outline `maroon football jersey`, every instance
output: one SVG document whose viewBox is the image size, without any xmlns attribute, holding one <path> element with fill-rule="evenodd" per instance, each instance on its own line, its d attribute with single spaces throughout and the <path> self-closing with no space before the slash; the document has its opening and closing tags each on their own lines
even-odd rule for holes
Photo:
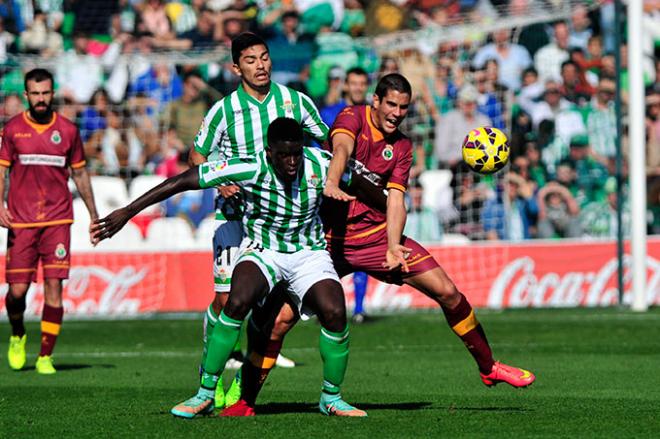
<svg viewBox="0 0 660 439">
<path fill-rule="evenodd" d="M 347 107 L 338 115 L 330 131 L 330 146 L 335 133 L 344 133 L 355 139 L 355 145 L 351 158 L 357 162 L 357 166 L 363 166 L 378 177 L 378 184 L 386 189 L 395 188 L 406 192 L 412 161 L 412 145 L 409 139 L 398 130 L 387 136 L 372 124 L 371 106 L 360 105 Z M 386 214 L 357 200 L 348 203 L 325 199 L 324 203 L 323 220 L 328 237 L 333 239 L 364 237 L 385 227 Z"/>
<path fill-rule="evenodd" d="M 3 129 L 0 151 L 0 165 L 10 168 L 9 183 L 8 208 L 13 217 L 12 227 L 40 227 L 73 222 L 72 196 L 68 188 L 69 167 L 76 168 L 85 166 L 85 159 L 82 142 L 77 128 L 72 122 L 54 112 L 52 122 L 44 125 L 38 124 L 28 118 L 26 111 L 9 120 Z"/>
</svg>

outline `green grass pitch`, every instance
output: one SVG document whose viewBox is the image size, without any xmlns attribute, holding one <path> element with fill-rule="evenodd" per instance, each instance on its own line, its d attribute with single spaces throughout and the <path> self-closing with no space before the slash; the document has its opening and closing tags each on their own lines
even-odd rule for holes
<svg viewBox="0 0 660 439">
<path fill-rule="evenodd" d="M 289 335 L 284 352 L 302 364 L 297 369 L 275 369 L 260 398 L 255 419 L 231 419 L 208 417 L 188 421 L 174 418 L 168 412 L 174 404 L 192 395 L 196 389 L 202 319 L 159 319 L 128 321 L 65 321 L 54 359 L 59 371 L 55 376 L 37 376 L 33 366 L 38 347 L 38 323 L 28 324 L 28 369 L 20 372 L 11 372 L 6 363 L 8 324 L 3 321 L 0 355 L 0 437 L 120 437 L 319 438 L 450 437 L 482 438 L 503 437 L 658 437 L 660 430 L 660 309 L 639 315 L 617 309 L 543 310 L 480 311 L 479 315 L 498 359 L 533 370 L 538 381 L 528 389 L 514 389 L 504 384 L 488 389 L 480 381 L 474 363 L 460 341 L 449 330 L 441 313 L 424 313 L 384 316 L 371 323 L 352 327 L 350 366 L 342 391 L 346 399 L 369 412 L 367 419 L 325 418 L 316 410 L 321 379 L 321 365 L 317 347 L 319 326 L 313 322 L 301 324 Z"/>
</svg>

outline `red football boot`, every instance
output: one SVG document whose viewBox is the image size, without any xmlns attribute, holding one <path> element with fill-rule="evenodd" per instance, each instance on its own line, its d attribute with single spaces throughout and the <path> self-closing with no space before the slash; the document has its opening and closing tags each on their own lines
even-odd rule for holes
<svg viewBox="0 0 660 439">
<path fill-rule="evenodd" d="M 535 380 L 535 376 L 531 372 L 517 367 L 509 366 L 499 362 L 495 362 L 490 373 L 486 374 L 480 373 L 481 378 L 484 384 L 490 387 L 495 385 L 501 382 L 505 382 L 514 387 L 520 388 L 530 386 Z"/>
<path fill-rule="evenodd" d="M 253 408 L 246 402 L 243 399 L 239 399 L 235 404 L 231 406 L 226 408 L 221 412 L 220 416 L 243 417 L 251 416 L 255 416 L 254 406 Z"/>
</svg>

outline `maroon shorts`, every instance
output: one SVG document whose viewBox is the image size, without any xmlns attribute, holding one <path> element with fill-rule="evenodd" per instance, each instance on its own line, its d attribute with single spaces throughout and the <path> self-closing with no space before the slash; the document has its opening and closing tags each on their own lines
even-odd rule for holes
<svg viewBox="0 0 660 439">
<path fill-rule="evenodd" d="M 69 274 L 70 256 L 70 223 L 45 227 L 23 228 L 9 228 L 6 261 L 6 283 L 28 283 L 36 281 L 38 262 L 41 259 L 44 278 L 67 279 Z"/>
<path fill-rule="evenodd" d="M 400 268 L 393 270 L 389 270 L 383 267 L 388 246 L 386 228 L 384 227 L 374 233 L 364 237 L 343 239 L 328 239 L 328 249 L 331 255 L 337 273 L 341 277 L 357 271 L 361 271 L 383 282 L 400 285 L 408 278 L 439 267 L 438 263 L 426 249 L 413 239 L 403 236 L 401 244 L 413 250 L 406 260 L 409 268 L 409 272 L 403 272 Z"/>
</svg>

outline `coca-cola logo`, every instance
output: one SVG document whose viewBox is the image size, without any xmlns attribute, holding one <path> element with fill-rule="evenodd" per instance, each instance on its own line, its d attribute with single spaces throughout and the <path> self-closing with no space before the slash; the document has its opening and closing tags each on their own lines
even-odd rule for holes
<svg viewBox="0 0 660 439">
<path fill-rule="evenodd" d="M 605 306 L 618 304 L 618 292 L 616 279 L 618 262 L 616 258 L 611 259 L 596 271 L 569 271 L 562 274 L 554 272 L 539 274 L 535 273 L 536 263 L 531 257 L 521 257 L 512 261 L 503 268 L 491 286 L 488 297 L 487 306 L 491 308 L 520 307 L 544 307 Z M 660 304 L 660 261 L 648 256 L 647 261 L 648 272 L 646 296 L 648 304 Z M 629 304 L 632 300 L 630 264 L 630 256 L 624 256 L 624 303 Z"/>
<path fill-rule="evenodd" d="M 71 268 L 69 280 L 65 281 L 63 297 L 65 312 L 70 315 L 85 316 L 99 315 L 114 316 L 133 316 L 142 312 L 157 311 L 159 305 L 158 300 L 150 300 L 149 309 L 144 308 L 145 294 L 138 294 L 128 297 L 131 289 L 140 283 L 148 274 L 148 268 L 137 269 L 132 266 L 124 266 L 115 271 L 102 266 L 88 265 Z M 43 284 L 32 284 L 28 292 L 25 315 L 40 316 L 43 306 Z M 0 291 L 0 296 L 5 297 L 8 287 L 5 283 Z M 159 296 L 156 291 L 149 294 Z M 0 303 L 5 304 L 3 299 Z"/>
</svg>

